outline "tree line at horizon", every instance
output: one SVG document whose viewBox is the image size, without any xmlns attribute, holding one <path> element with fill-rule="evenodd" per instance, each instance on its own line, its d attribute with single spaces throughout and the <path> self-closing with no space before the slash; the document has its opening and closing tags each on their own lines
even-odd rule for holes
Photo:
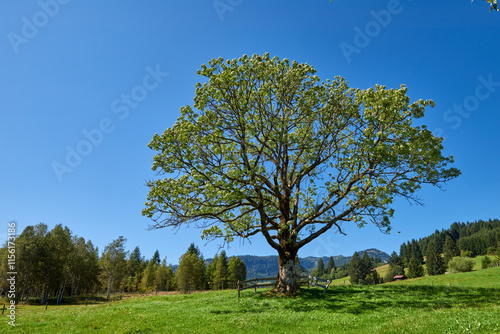
<svg viewBox="0 0 500 334">
<path fill-rule="evenodd" d="M 229 259 L 223 250 L 210 261 L 205 260 L 199 249 L 192 243 L 179 260 L 177 269 L 166 263 L 166 258 L 161 260 L 158 249 L 150 260 L 142 256 L 138 245 L 131 253 L 125 250 L 126 239 L 121 236 L 106 246 L 101 254 L 91 241 L 72 235 L 70 229 L 59 224 L 49 231 L 47 225 L 41 223 L 35 226 L 28 226 L 16 239 L 16 298 L 25 300 L 38 297 L 43 304 L 51 297 L 59 303 L 65 298 L 72 300 L 78 295 L 106 292 L 107 299 L 112 292 L 125 292 L 178 291 L 187 292 L 199 290 L 236 288 L 237 282 L 246 280 L 246 265 L 242 260 L 234 256 Z M 447 269 L 459 271 L 471 271 L 473 264 L 469 257 L 496 253 L 497 257 L 493 260 L 486 256 L 483 261 L 483 269 L 500 263 L 500 220 L 491 220 L 468 223 L 453 223 L 449 229 L 438 230 L 430 236 L 402 244 L 399 255 L 394 251 L 389 258 L 390 271 L 383 277 L 379 277 L 375 268 L 382 264 L 380 259 L 371 257 L 365 252 L 361 258 L 357 251 L 352 257 L 350 263 L 337 267 L 331 255 L 326 267 L 322 258 L 318 259 L 317 267 L 312 270 L 311 275 L 332 280 L 349 276 L 353 284 L 374 284 L 391 281 L 398 275 L 405 275 L 410 278 L 432 275 L 443 274 Z M 0 261 L 1 273 L 0 294 L 5 295 L 9 288 L 6 274 L 13 270 L 8 270 L 8 250 L 5 244 L 0 250 Z M 425 262 L 426 271 L 422 268 Z"/>
<path fill-rule="evenodd" d="M 189 292 L 195 290 L 212 289 L 216 290 L 236 287 L 237 281 L 246 279 L 246 268 L 244 262 L 234 256 L 229 259 L 224 251 L 217 253 L 211 263 L 206 262 L 194 242 L 181 257 L 176 271 L 171 264 L 167 265 L 166 258 L 162 260 L 157 249 L 151 259 L 144 259 L 138 246 L 131 252 L 125 250 L 126 239 L 122 236 L 106 245 L 101 255 L 96 246 L 89 240 L 73 235 L 69 228 L 58 224 L 50 231 L 45 223 L 32 226 L 27 226 L 15 240 L 15 270 L 9 269 L 9 253 L 7 243 L 0 249 L 0 295 L 5 295 L 11 287 L 6 273 L 16 271 L 16 301 L 38 299 L 45 304 L 49 298 L 59 303 L 65 298 L 73 301 L 78 295 L 93 295 L 105 292 L 108 300 L 112 292 L 137 292 L 178 291 Z"/>
<path fill-rule="evenodd" d="M 378 277 L 373 277 L 374 274 L 371 270 L 381 265 L 382 261 L 381 258 L 369 256 L 365 250 L 361 259 L 359 252 L 355 252 L 348 263 L 346 263 L 340 266 L 336 266 L 334 259 L 331 255 L 326 267 L 322 258 L 318 259 L 317 267 L 311 271 L 311 275 L 319 278 L 331 280 L 343 278 L 349 276 L 356 277 L 356 282 L 358 282 L 359 278 L 366 279 L 369 283 L 377 282 L 376 284 L 380 281 Z"/>
<path fill-rule="evenodd" d="M 473 270 L 474 262 L 471 258 L 480 255 L 497 255 L 493 261 L 487 256 L 483 258 L 482 265 L 483 269 L 493 266 L 500 265 L 500 221 L 496 219 L 486 221 L 480 220 L 470 223 L 453 223 L 449 229 L 437 230 L 434 234 L 417 240 L 413 239 L 401 245 L 399 256 L 394 250 L 388 261 L 390 269 L 384 277 L 379 277 L 374 269 L 382 263 L 374 263 L 375 258 L 371 258 L 364 252 L 362 259 L 356 251 L 350 261 L 345 267 L 346 271 L 342 277 L 349 276 L 351 284 L 375 284 L 393 281 L 395 276 L 404 275 L 409 278 L 421 277 L 426 274 L 431 276 L 444 274 L 448 269 L 452 272 L 465 272 Z M 313 272 L 318 274 L 323 273 L 324 263 L 321 258 Z M 321 278 L 330 279 L 342 278 L 331 274 L 330 275 L 322 274 Z M 332 266 L 329 261 L 328 270 Z M 427 265 L 424 270 L 423 264 Z"/>
</svg>

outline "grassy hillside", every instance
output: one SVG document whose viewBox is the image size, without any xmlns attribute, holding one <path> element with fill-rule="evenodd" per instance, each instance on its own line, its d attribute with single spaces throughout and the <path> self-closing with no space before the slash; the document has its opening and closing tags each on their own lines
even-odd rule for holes
<svg viewBox="0 0 500 334">
<path fill-rule="evenodd" d="M 93 331 L 104 333 L 460 333 L 464 332 L 481 333 L 500 333 L 500 267 L 464 274 L 446 275 L 430 278 L 439 283 L 431 287 L 425 279 L 404 281 L 403 286 L 398 283 L 375 286 L 331 286 L 323 297 L 319 288 L 305 288 L 294 298 L 281 298 L 268 295 L 265 290 L 255 293 L 251 290 L 243 291 L 239 300 L 235 290 L 198 293 L 187 295 L 180 294 L 132 298 L 110 303 L 92 305 L 50 306 L 46 311 L 44 306 L 31 305 L 19 307 L 17 315 L 17 326 L 11 331 L 23 333 L 87 333 Z M 451 277 L 455 277 L 451 287 L 446 285 Z M 0 325 L 0 331 L 4 332 L 6 321 Z"/>
<path fill-rule="evenodd" d="M 479 256 L 474 258 L 476 262 L 472 272 L 466 273 L 449 274 L 436 276 L 429 276 L 413 279 L 404 280 L 402 284 L 423 285 L 427 285 L 436 284 L 441 285 L 445 284 L 447 285 L 452 284 L 452 286 L 473 287 L 495 287 L 500 288 L 500 267 L 492 268 L 484 270 L 481 269 L 481 263 L 484 256 Z M 388 264 L 375 268 L 381 277 L 385 277 L 390 268 Z M 344 278 L 332 280 L 331 285 L 337 285 L 349 284 L 350 277 L 348 276 Z M 391 282 L 385 284 L 401 284 L 401 282 Z M 494 259 L 491 255 L 490 259 Z M 498 279 L 494 277 L 498 275 Z"/>
</svg>

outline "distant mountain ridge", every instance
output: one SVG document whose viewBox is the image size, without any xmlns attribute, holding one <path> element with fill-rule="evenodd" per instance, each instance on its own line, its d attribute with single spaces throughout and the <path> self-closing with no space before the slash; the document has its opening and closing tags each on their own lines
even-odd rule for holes
<svg viewBox="0 0 500 334">
<path fill-rule="evenodd" d="M 245 263 L 247 270 L 247 279 L 274 276 L 278 273 L 278 255 L 266 256 L 240 255 L 239 258 Z M 364 251 L 371 257 L 380 258 L 382 262 L 387 262 L 390 256 L 386 253 L 373 248 L 357 252 L 361 257 Z M 314 257 L 311 256 L 303 258 L 299 258 L 301 266 L 308 270 L 308 272 L 315 268 L 320 257 Z M 342 266 L 342 265 L 350 262 L 352 256 L 335 255 L 337 256 L 332 256 L 336 266 Z M 323 256 L 323 260 L 326 266 L 329 260 L 329 256 Z M 210 263 L 211 263 L 213 259 L 212 258 L 205 260 Z"/>
</svg>

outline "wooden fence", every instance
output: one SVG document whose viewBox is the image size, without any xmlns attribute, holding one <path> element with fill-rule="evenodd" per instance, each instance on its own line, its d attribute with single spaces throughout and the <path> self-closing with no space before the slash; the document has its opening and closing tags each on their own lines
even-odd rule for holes
<svg viewBox="0 0 500 334">
<path fill-rule="evenodd" d="M 331 283 L 331 281 L 315 277 L 309 275 L 308 278 L 308 285 L 317 286 L 324 288 L 322 295 L 325 293 Z M 318 281 L 328 283 L 325 285 L 316 283 L 318 282 Z"/>
<path fill-rule="evenodd" d="M 238 281 L 238 298 L 240 298 L 240 291 L 253 288 L 255 292 L 257 292 L 257 288 L 272 287 L 276 286 L 278 276 L 274 277 L 258 278 L 242 281 Z M 331 282 L 330 280 L 326 280 L 312 276 L 307 275 L 305 276 L 299 276 L 299 284 L 307 284 L 307 286 L 318 286 L 324 288 L 322 295 L 326 292 Z M 323 282 L 327 285 L 320 284 L 317 282 Z M 245 285 L 253 282 L 253 285 Z M 269 281 L 274 281 L 271 283 L 266 283 Z M 301 282 L 304 278 L 306 281 Z"/>
</svg>

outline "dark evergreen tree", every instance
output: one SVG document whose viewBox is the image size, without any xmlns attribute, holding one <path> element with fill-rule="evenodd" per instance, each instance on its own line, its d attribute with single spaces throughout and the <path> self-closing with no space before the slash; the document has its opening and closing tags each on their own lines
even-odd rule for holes
<svg viewBox="0 0 500 334">
<path fill-rule="evenodd" d="M 215 289 L 219 290 L 228 288 L 227 280 L 228 278 L 228 261 L 226 253 L 223 249 L 219 254 L 217 262 L 215 264 L 215 268 L 213 271 L 213 284 L 215 285 Z"/>
<path fill-rule="evenodd" d="M 454 241 L 458 240 L 460 236 L 460 231 L 459 233 L 460 228 L 458 222 L 457 224 L 456 222 L 452 224 L 448 232 L 450 236 L 453 240 Z"/>
<path fill-rule="evenodd" d="M 201 255 L 201 253 L 198 247 L 193 243 L 192 242 L 188 248 L 187 254 L 188 253 L 194 254 L 196 257 L 200 257 Z"/>
<path fill-rule="evenodd" d="M 424 277 L 424 269 L 423 267 L 415 257 L 412 257 L 410 260 L 408 270 L 408 274 L 406 275 L 410 278 Z"/>
<path fill-rule="evenodd" d="M 352 284 L 359 284 L 360 280 L 364 279 L 366 275 L 363 275 L 363 270 L 362 266 L 363 266 L 361 259 L 358 254 L 359 253 L 355 252 L 352 257 L 349 264 L 348 275 L 349 273 L 351 285 Z"/>
<path fill-rule="evenodd" d="M 323 276 L 325 272 L 324 262 L 322 258 L 319 258 L 317 264 L 317 268 L 316 275 L 319 277 Z"/>
<path fill-rule="evenodd" d="M 400 247 L 400 252 L 399 256 L 405 264 L 408 263 L 410 257 L 410 249 L 409 249 L 407 244 L 405 243 L 403 243 Z"/>
<path fill-rule="evenodd" d="M 137 275 L 140 275 L 144 268 L 143 264 L 144 260 L 144 258 L 141 254 L 141 252 L 139 248 L 139 246 L 136 246 L 132 252 L 130 254 L 129 261 L 128 259 L 128 264 L 131 276 L 133 277 Z"/>
<path fill-rule="evenodd" d="M 433 233 L 431 241 L 432 240 L 434 241 L 437 252 L 441 254 L 443 251 L 445 235 L 437 230 L 436 230 L 434 234 Z"/>
<path fill-rule="evenodd" d="M 151 262 L 156 265 L 160 265 L 161 263 L 160 255 L 158 250 L 156 250 L 152 258 Z"/>
<path fill-rule="evenodd" d="M 410 251 L 409 258 L 407 263 L 409 266 L 409 262 L 411 259 L 411 257 L 415 257 L 415 258 L 419 264 L 423 264 L 423 255 L 419 244 L 416 240 L 412 239 L 410 247 Z"/>
<path fill-rule="evenodd" d="M 373 269 L 373 264 L 372 260 L 368 255 L 366 251 L 363 253 L 363 257 L 361 258 L 362 266 L 362 273 L 364 276 L 365 277 L 370 274 L 372 267 Z"/>
<path fill-rule="evenodd" d="M 397 266 L 403 267 L 404 269 L 404 263 L 395 251 L 393 251 L 388 261 L 389 264 L 391 268 L 393 268 Z"/>
<path fill-rule="evenodd" d="M 427 272 L 429 276 L 435 275 L 439 275 L 444 274 L 446 268 L 443 260 L 440 253 L 439 253 L 435 243 L 432 240 L 427 247 L 426 256 L 426 262 Z"/>
<path fill-rule="evenodd" d="M 334 260 L 332 256 L 330 256 L 329 259 L 327 266 L 327 274 L 330 275 L 332 274 L 332 270 L 336 268 Z"/>
<path fill-rule="evenodd" d="M 446 235 L 443 250 L 444 263 L 447 264 L 452 258 L 460 255 L 460 252 L 458 248 L 452 238 L 448 235 Z"/>
</svg>

